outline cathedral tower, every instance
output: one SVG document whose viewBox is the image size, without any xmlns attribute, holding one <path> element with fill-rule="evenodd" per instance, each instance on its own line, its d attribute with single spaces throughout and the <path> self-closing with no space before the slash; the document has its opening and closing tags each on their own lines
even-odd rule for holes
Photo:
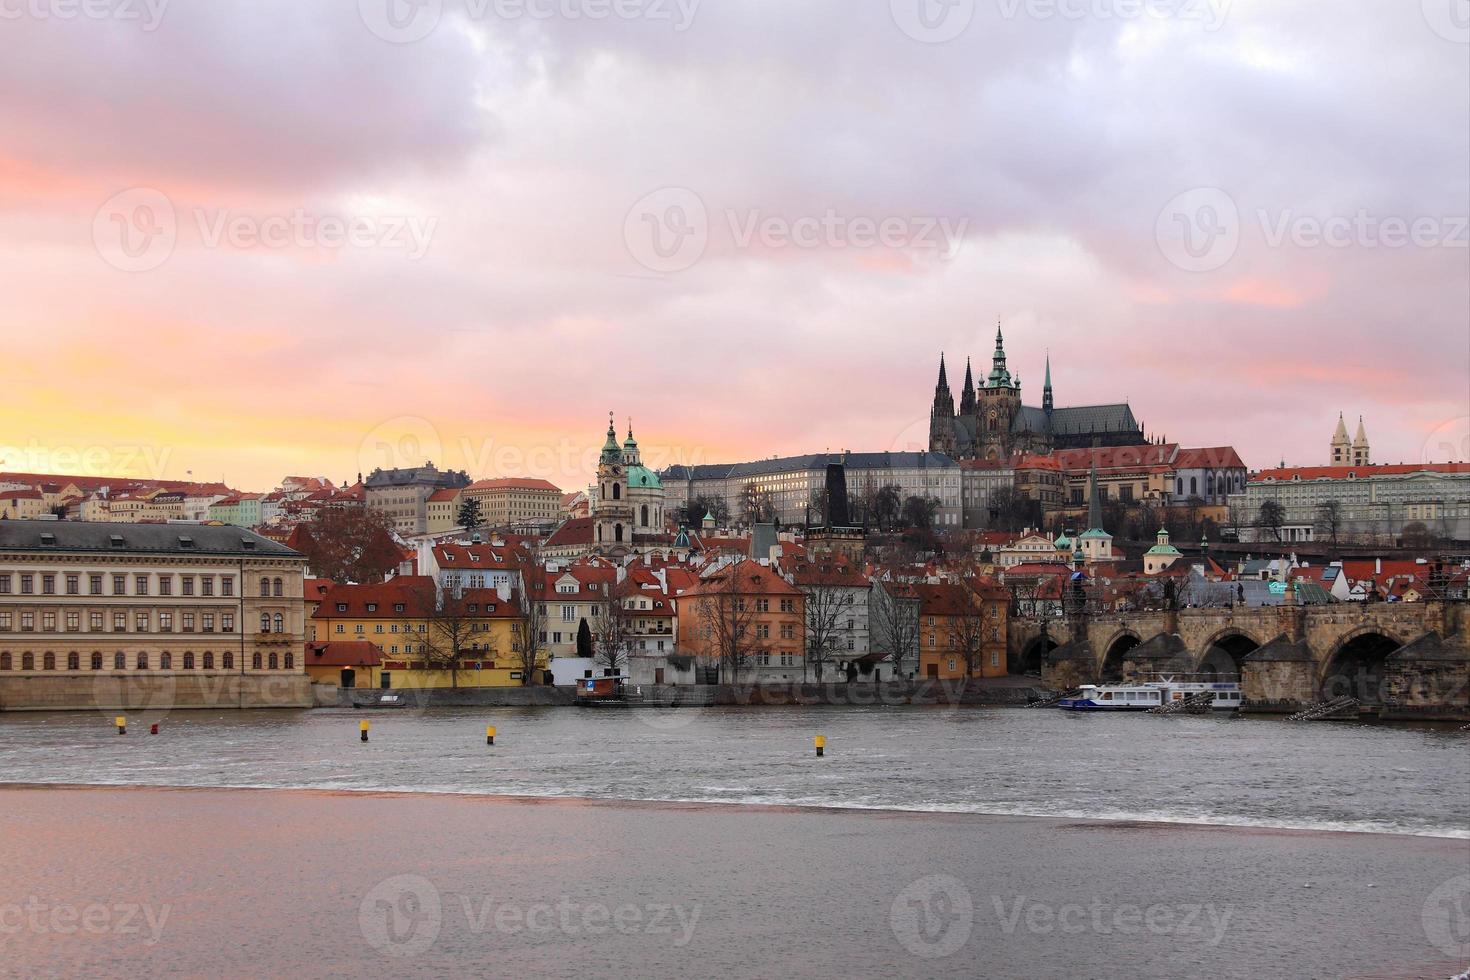
<svg viewBox="0 0 1470 980">
<path fill-rule="evenodd" d="M 1340 412 L 1337 426 L 1330 443 L 1330 466 L 1341 466 L 1350 465 L 1351 460 L 1350 455 L 1351 444 L 1346 429 L 1342 413 Z"/>
<path fill-rule="evenodd" d="M 633 511 L 630 499 L 624 451 L 617 442 L 612 413 L 609 413 L 609 423 L 597 470 L 597 491 L 592 510 L 594 527 L 593 541 L 595 550 L 602 552 L 628 547 L 632 540 Z M 631 449 L 636 459 L 636 443 Z"/>
<path fill-rule="evenodd" d="M 1370 464 L 1370 452 L 1369 443 L 1365 433 L 1364 424 L 1360 415 L 1355 436 L 1351 448 L 1352 466 L 1366 466 Z"/>
<path fill-rule="evenodd" d="M 1007 367 L 1003 333 L 998 323 L 991 370 L 979 393 L 978 417 L 975 426 L 976 456 L 983 459 L 1004 459 L 1012 453 L 1011 436 L 1012 428 L 1021 408 L 1021 397 L 1019 381 L 1013 379 Z"/>
<path fill-rule="evenodd" d="M 929 451 L 954 456 L 956 452 L 955 421 L 955 403 L 948 385 L 944 357 L 941 353 L 941 359 L 931 414 L 929 444 Z"/>
</svg>

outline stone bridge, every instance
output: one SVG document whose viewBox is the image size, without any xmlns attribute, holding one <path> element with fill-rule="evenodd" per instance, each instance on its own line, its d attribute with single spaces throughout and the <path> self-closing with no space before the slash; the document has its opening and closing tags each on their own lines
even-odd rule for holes
<svg viewBox="0 0 1470 980">
<path fill-rule="evenodd" d="M 1163 675 L 1193 674 L 1223 679 L 1239 679 L 1247 702 L 1258 710 L 1290 711 L 1315 702 L 1345 695 L 1357 698 L 1367 712 L 1381 716 L 1470 719 L 1470 606 L 1462 602 L 1346 603 L 1079 614 L 1045 621 L 1013 617 L 1008 630 L 1008 659 L 1013 673 L 1040 673 L 1047 685 L 1058 690 L 1101 681 L 1144 680 Z"/>
</svg>

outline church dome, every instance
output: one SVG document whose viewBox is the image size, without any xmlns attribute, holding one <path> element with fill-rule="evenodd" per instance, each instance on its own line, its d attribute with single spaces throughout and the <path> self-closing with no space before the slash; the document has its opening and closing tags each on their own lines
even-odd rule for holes
<svg viewBox="0 0 1470 980">
<path fill-rule="evenodd" d="M 632 465 L 627 468 L 627 481 L 630 489 L 646 488 L 653 489 L 662 489 L 662 483 L 658 475 L 651 470 L 641 465 Z"/>
</svg>

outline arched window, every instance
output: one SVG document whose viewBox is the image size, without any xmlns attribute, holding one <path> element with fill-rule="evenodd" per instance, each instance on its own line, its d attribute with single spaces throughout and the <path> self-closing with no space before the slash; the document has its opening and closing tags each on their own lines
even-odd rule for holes
<svg viewBox="0 0 1470 980">
<path fill-rule="evenodd" d="M 1215 490 L 1215 480 L 1213 471 L 1206 474 L 1206 494 L 1213 497 Z"/>
<path fill-rule="evenodd" d="M 278 612 L 274 615 L 273 622 L 273 631 L 276 633 L 284 633 L 284 615 Z"/>
<path fill-rule="evenodd" d="M 260 618 L 260 632 L 265 633 L 270 633 L 270 614 L 262 612 Z"/>
<path fill-rule="evenodd" d="M 186 651 L 183 656 L 183 669 L 187 670 L 191 670 L 195 669 L 195 657 L 192 651 Z"/>
<path fill-rule="evenodd" d="M 1190 495 L 1197 495 L 1198 491 L 1198 481 L 1196 477 L 1190 477 Z"/>
<path fill-rule="evenodd" d="M 10 652 L 0 653 L 0 670 L 7 671 L 12 670 L 12 656 Z"/>
<path fill-rule="evenodd" d="M 619 524 L 614 525 L 614 542 L 623 542 L 623 525 Z"/>
<path fill-rule="evenodd" d="M 172 670 L 172 656 L 171 652 L 165 651 L 160 654 L 160 670 Z"/>
<path fill-rule="evenodd" d="M 1184 483 L 1182 477 L 1176 480 L 1177 488 L 1176 492 L 1178 496 L 1183 496 L 1184 492 Z"/>
<path fill-rule="evenodd" d="M 126 669 L 125 654 L 122 652 L 116 652 L 114 655 L 114 670 L 122 670 Z"/>
<path fill-rule="evenodd" d="M 620 490 L 621 490 L 620 484 L 614 483 L 612 489 L 612 498 L 617 501 L 621 496 Z"/>
<path fill-rule="evenodd" d="M 223 670 L 233 670 L 233 653 L 229 651 L 224 651 L 221 656 L 221 665 Z"/>
<path fill-rule="evenodd" d="M 270 652 L 268 659 L 268 663 L 269 669 L 274 670 L 278 669 L 278 655 L 274 652 Z"/>
<path fill-rule="evenodd" d="M 91 670 L 101 670 L 103 662 L 102 659 L 102 654 L 99 652 L 93 652 L 91 655 Z"/>
<path fill-rule="evenodd" d="M 145 670 L 149 669 L 149 662 L 147 652 L 139 652 L 137 655 L 137 663 L 136 665 L 138 670 Z"/>
<path fill-rule="evenodd" d="M 640 521 L 641 525 L 646 527 L 649 526 L 649 509 L 646 504 L 641 506 L 640 515 Z"/>
<path fill-rule="evenodd" d="M 70 671 L 75 671 L 80 669 L 80 661 L 79 654 L 74 651 L 68 653 L 67 660 L 67 669 Z"/>
<path fill-rule="evenodd" d="M 266 577 L 262 577 L 260 580 L 260 596 L 267 597 L 270 595 L 270 580 Z"/>
<path fill-rule="evenodd" d="M 24 652 L 22 655 L 22 670 L 30 671 L 35 669 L 35 665 L 34 654 L 30 652 Z"/>
<path fill-rule="evenodd" d="M 294 669 L 294 654 L 289 652 L 288 652 L 283 655 L 283 665 L 285 669 L 290 670 Z"/>
<path fill-rule="evenodd" d="M 214 669 L 214 656 L 212 652 L 206 651 L 203 655 L 203 669 L 208 670 Z"/>
<path fill-rule="evenodd" d="M 278 577 L 273 580 L 273 597 L 283 597 L 283 579 Z"/>
<path fill-rule="evenodd" d="M 43 669 L 50 671 L 56 669 L 56 658 L 54 652 L 48 651 L 43 654 Z"/>
<path fill-rule="evenodd" d="M 256 651 L 252 656 L 252 669 L 260 670 L 262 666 L 262 654 Z"/>
</svg>

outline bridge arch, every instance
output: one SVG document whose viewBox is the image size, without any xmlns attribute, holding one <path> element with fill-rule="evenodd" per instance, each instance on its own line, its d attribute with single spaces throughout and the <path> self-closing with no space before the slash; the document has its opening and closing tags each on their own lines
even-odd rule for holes
<svg viewBox="0 0 1470 980">
<path fill-rule="evenodd" d="M 1141 637 L 1131 629 L 1126 628 L 1116 632 L 1106 643 L 1099 678 L 1104 682 L 1118 682 L 1123 680 L 1123 663 L 1129 653 L 1142 642 Z"/>
<path fill-rule="evenodd" d="M 1220 630 L 1206 641 L 1194 666 L 1194 672 L 1210 679 L 1229 680 L 1240 680 L 1244 658 L 1262 646 L 1262 642 L 1248 631 L 1235 625 Z"/>
<path fill-rule="evenodd" d="M 1034 637 L 1024 645 L 1018 657 L 1008 660 L 1008 670 L 1010 674 L 1025 675 L 1040 675 L 1043 659 L 1046 653 L 1057 648 L 1060 644 L 1056 638 L 1049 634 L 1041 634 Z"/>
<path fill-rule="evenodd" d="M 1377 625 L 1367 625 L 1355 629 L 1343 635 L 1334 646 L 1330 654 L 1324 658 L 1318 680 L 1319 696 L 1325 699 L 1347 696 L 1356 698 L 1365 705 L 1382 705 L 1385 697 L 1385 660 L 1405 643 Z"/>
</svg>

